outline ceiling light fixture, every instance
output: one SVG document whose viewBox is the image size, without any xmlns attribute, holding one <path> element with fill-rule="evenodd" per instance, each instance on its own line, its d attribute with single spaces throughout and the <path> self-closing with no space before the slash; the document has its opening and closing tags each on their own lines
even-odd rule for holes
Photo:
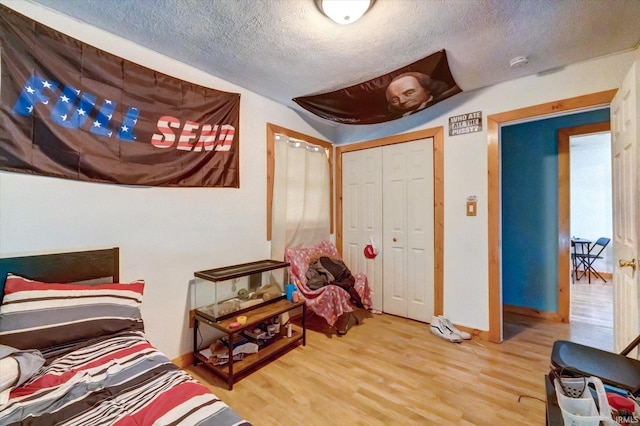
<svg viewBox="0 0 640 426">
<path fill-rule="evenodd" d="M 371 7 L 376 0 L 315 0 L 317 6 L 321 12 L 338 24 L 349 24 L 354 22 L 361 18 Z"/>
</svg>

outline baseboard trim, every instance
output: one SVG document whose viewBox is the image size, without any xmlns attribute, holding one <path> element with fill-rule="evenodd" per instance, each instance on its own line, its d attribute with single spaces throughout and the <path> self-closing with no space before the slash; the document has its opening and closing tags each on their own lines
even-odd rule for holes
<svg viewBox="0 0 640 426">
<path fill-rule="evenodd" d="M 559 314 L 555 312 L 543 311 L 531 308 L 518 306 L 513 305 L 503 304 L 503 312 L 512 313 L 521 315 L 529 317 L 538 318 L 552 321 L 557 322 L 563 322 Z"/>
<path fill-rule="evenodd" d="M 173 359 L 172 362 L 173 363 L 180 368 L 183 369 L 193 364 L 194 360 L 194 356 L 193 353 L 189 353 L 182 355 L 177 358 Z"/>
<path fill-rule="evenodd" d="M 609 272 L 602 272 L 598 271 L 598 275 L 599 273 L 603 278 L 609 282 L 613 279 L 613 273 Z M 579 273 L 582 277 L 581 278 L 580 282 L 582 283 L 584 280 L 588 280 L 586 276 L 582 276 L 584 274 L 584 270 L 578 269 L 578 275 Z M 592 273 L 592 283 L 594 279 L 599 280 L 599 278 Z"/>
<path fill-rule="evenodd" d="M 472 337 L 473 338 L 484 341 L 489 341 L 489 332 L 473 328 L 462 326 L 455 324 L 454 325 L 455 327 L 460 330 L 469 333 Z"/>
</svg>

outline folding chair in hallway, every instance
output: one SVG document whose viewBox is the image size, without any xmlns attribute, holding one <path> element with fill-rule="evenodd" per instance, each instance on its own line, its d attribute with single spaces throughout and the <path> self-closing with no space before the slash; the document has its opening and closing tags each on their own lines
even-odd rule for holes
<svg viewBox="0 0 640 426">
<path fill-rule="evenodd" d="M 572 270 L 571 275 L 572 283 L 581 278 L 585 275 L 587 271 L 585 267 L 583 259 L 578 257 L 577 255 L 582 255 L 587 254 L 593 242 L 589 240 L 583 238 L 575 237 L 571 237 L 571 253 Z M 583 274 L 579 275 L 580 268 Z"/>
<path fill-rule="evenodd" d="M 579 279 L 588 273 L 588 282 L 591 283 L 591 275 L 592 273 L 606 283 L 606 280 L 594 269 L 593 265 L 596 260 L 603 258 L 602 253 L 610 241 L 611 238 L 601 237 L 592 245 L 587 253 L 575 253 L 575 257 L 578 264 L 582 264 L 584 268 L 584 272 Z"/>
</svg>

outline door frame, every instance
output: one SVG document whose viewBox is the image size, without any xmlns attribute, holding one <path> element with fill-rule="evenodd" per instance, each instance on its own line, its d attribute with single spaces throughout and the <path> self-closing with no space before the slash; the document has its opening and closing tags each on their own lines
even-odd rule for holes
<svg viewBox="0 0 640 426">
<path fill-rule="evenodd" d="M 487 116 L 487 153 L 488 175 L 488 295 L 489 317 L 489 341 L 500 344 L 503 340 L 502 283 L 501 270 L 502 266 L 501 193 L 501 173 L 500 126 L 513 122 L 571 111 L 576 113 L 580 110 L 609 105 L 618 89 L 614 89 L 586 95 L 555 101 Z M 569 244 L 569 238 L 568 232 L 566 236 L 560 236 L 560 244 Z M 566 298 L 568 294 L 565 290 L 561 297 Z"/>
<path fill-rule="evenodd" d="M 610 120 L 605 122 L 597 123 L 558 129 L 558 229 L 559 233 L 558 245 L 559 249 L 558 264 L 558 320 L 566 323 L 570 322 L 570 263 L 570 148 L 570 138 L 573 136 L 607 132 L 611 130 Z"/>
<path fill-rule="evenodd" d="M 351 144 L 336 147 L 336 177 L 335 182 L 336 204 L 336 246 L 342 256 L 343 234 L 343 225 L 342 221 L 343 207 L 342 180 L 342 153 L 373 148 L 423 139 L 433 138 L 434 208 L 434 315 L 443 315 L 444 257 L 444 133 L 444 128 L 441 126 L 433 128 L 422 130 Z"/>
</svg>

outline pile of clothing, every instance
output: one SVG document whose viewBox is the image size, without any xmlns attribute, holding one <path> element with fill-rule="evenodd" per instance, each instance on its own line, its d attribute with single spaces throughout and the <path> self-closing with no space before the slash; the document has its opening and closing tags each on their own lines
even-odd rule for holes
<svg viewBox="0 0 640 426">
<path fill-rule="evenodd" d="M 362 308 L 363 306 L 361 299 L 354 286 L 355 280 L 351 272 L 342 260 L 333 258 L 326 256 L 322 256 L 315 260 L 311 261 L 308 269 L 306 273 L 307 285 L 310 289 L 315 290 L 327 285 L 336 285 L 342 288 L 348 292 L 351 299 L 357 307 Z"/>
</svg>

